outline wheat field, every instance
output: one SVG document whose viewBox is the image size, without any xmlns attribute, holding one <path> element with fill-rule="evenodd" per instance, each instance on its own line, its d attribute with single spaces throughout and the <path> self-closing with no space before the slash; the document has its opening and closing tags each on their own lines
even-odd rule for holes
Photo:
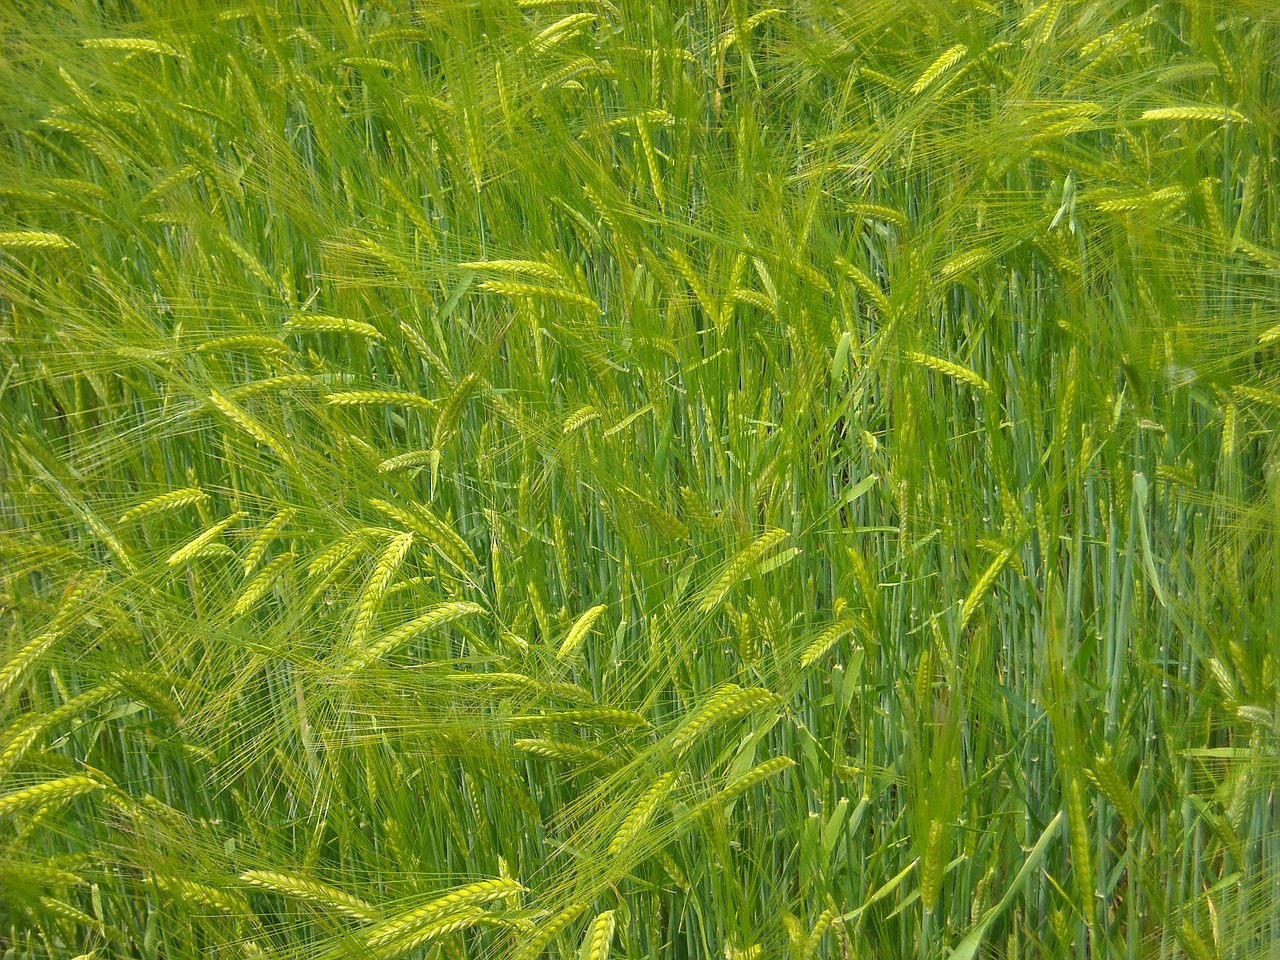
<svg viewBox="0 0 1280 960">
<path fill-rule="evenodd" d="M 0 7 L 0 951 L 4 958 L 875 960 L 1274 960 L 1280 956 L 1280 188 L 1280 8 L 1263 0 L 704 0 L 8 0 Z"/>
</svg>

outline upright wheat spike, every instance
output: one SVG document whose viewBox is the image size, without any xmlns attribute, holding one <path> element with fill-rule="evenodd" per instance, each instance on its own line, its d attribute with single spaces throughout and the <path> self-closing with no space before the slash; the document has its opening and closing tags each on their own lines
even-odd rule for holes
<svg viewBox="0 0 1280 960">
<path fill-rule="evenodd" d="M 587 907 L 587 903 L 579 902 L 567 906 L 547 920 L 512 954 L 511 960 L 536 960 L 561 931 L 576 919 Z"/>
<path fill-rule="evenodd" d="M 591 924 L 584 939 L 584 960 L 608 960 L 615 929 L 615 911 L 609 910 L 599 914 Z"/>
<path fill-rule="evenodd" d="M 374 618 L 390 583 L 412 546 L 414 537 L 412 532 L 406 532 L 393 538 L 381 554 L 359 598 L 352 633 L 352 641 L 356 646 L 365 644 Z"/>
<path fill-rule="evenodd" d="M 962 631 L 967 625 L 999 575 L 1004 569 L 1012 558 L 1013 554 L 1012 548 L 1005 548 L 996 556 L 976 582 L 962 603 L 960 614 L 960 627 Z"/>
</svg>

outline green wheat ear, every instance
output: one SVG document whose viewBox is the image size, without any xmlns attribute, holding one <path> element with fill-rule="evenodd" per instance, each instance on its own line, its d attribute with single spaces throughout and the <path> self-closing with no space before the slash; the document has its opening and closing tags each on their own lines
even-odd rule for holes
<svg viewBox="0 0 1280 960">
<path fill-rule="evenodd" d="M 1280 198 L 1274 109 L 1280 22 L 1270 4 L 1069 0 L 902 3 L 471 0 L 465 3 L 8 0 L 0 71 L 0 950 L 7 957 L 510 959 L 1105 957 L 1270 957 L 1280 924 L 1276 783 L 1280 704 L 1280 288 Z"/>
</svg>

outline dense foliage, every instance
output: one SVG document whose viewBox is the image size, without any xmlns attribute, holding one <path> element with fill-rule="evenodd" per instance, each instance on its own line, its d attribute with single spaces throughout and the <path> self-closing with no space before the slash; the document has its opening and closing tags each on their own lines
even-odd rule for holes
<svg viewBox="0 0 1280 960">
<path fill-rule="evenodd" d="M 0 944 L 7 957 L 664 958 L 1272 958 L 1280 937 L 1280 850 L 1275 791 L 1280 699 L 1280 151 L 1280 14 L 1273 4 L 1192 0 L 796 0 L 650 4 L 639 0 L 247 0 L 10 0 L 0 18 Z"/>
</svg>

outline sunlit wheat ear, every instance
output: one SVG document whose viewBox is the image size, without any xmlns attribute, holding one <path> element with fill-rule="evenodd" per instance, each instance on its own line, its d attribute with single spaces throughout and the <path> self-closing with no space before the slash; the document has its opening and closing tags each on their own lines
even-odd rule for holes
<svg viewBox="0 0 1280 960">
<path fill-rule="evenodd" d="M 582 954 L 585 960 L 608 960 L 610 953 L 616 923 L 614 910 L 609 910 L 598 915 L 588 927 L 583 941 Z"/>
<path fill-rule="evenodd" d="M 484 609 L 476 604 L 464 601 L 442 603 L 390 632 L 376 641 L 368 642 L 357 640 L 344 669 L 351 672 L 359 670 L 389 654 L 398 650 L 419 636 L 464 617 L 482 614 Z"/>
<path fill-rule="evenodd" d="M 70 249 L 76 246 L 74 242 L 67 238 L 56 233 L 44 231 L 0 231 L 0 248 L 15 249 Z"/>
<path fill-rule="evenodd" d="M 208 494 L 197 488 L 181 488 L 163 493 L 134 506 L 121 515 L 118 522 L 121 525 L 139 520 L 150 515 L 161 513 L 208 501 Z"/>
<path fill-rule="evenodd" d="M 709 611 L 724 599 L 732 588 L 760 562 L 769 551 L 781 543 L 787 536 L 786 531 L 779 529 L 766 531 L 736 556 L 713 585 L 707 590 L 699 604 L 699 609 L 704 612 Z"/>
<path fill-rule="evenodd" d="M 342 915 L 367 923 L 374 923 L 379 919 L 373 907 L 364 901 L 327 884 L 274 871 L 255 870 L 242 873 L 240 878 L 244 883 L 299 900 L 319 905 Z"/>
<path fill-rule="evenodd" d="M 578 918 L 588 908 L 586 903 L 574 903 L 538 923 L 535 930 L 522 941 L 512 954 L 512 960 L 534 960 L 542 954 L 556 937 Z"/>
<path fill-rule="evenodd" d="M 0 796 L 0 817 L 9 816 L 28 809 L 75 798 L 102 788 L 100 784 L 91 778 L 83 776 L 70 776 L 41 783 Z"/>
<path fill-rule="evenodd" d="M 628 811 L 609 844 L 607 853 L 611 857 L 618 856 L 628 849 L 639 837 L 666 797 L 677 777 L 675 773 L 669 772 L 660 775 Z"/>
<path fill-rule="evenodd" d="M 571 659 L 577 652 L 583 641 L 590 632 L 595 623 L 608 607 L 600 603 L 581 614 L 569 630 L 556 653 L 557 662 L 564 663 Z"/>
<path fill-rule="evenodd" d="M 352 629 L 352 644 L 357 647 L 365 644 L 382 600 L 399 568 L 411 549 L 414 537 L 413 532 L 406 532 L 395 537 L 387 544 L 378 558 L 357 603 Z"/>
</svg>

